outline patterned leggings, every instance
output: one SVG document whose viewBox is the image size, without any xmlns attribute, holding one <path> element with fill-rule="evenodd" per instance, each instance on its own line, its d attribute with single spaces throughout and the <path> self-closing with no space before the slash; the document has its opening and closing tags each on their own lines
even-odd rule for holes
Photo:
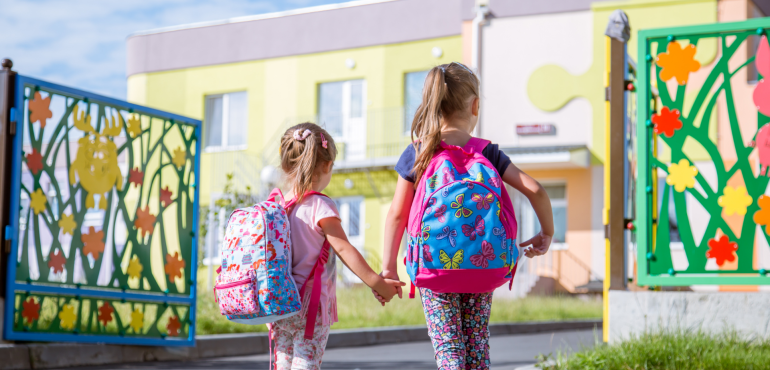
<svg viewBox="0 0 770 370">
<path fill-rule="evenodd" d="M 309 340 L 304 338 L 306 322 L 306 315 L 297 315 L 277 321 L 273 325 L 275 341 L 276 370 L 315 370 L 320 369 L 323 356 L 329 335 L 330 325 L 323 325 L 320 308 L 319 310 L 315 327 L 313 339 Z"/>
<path fill-rule="evenodd" d="M 428 332 L 434 348 L 436 361 L 439 369 L 444 370 L 479 369 L 490 369 L 489 350 L 489 333 L 488 326 L 492 297 L 492 293 L 436 293 L 426 288 L 419 288 L 428 328 Z"/>
</svg>

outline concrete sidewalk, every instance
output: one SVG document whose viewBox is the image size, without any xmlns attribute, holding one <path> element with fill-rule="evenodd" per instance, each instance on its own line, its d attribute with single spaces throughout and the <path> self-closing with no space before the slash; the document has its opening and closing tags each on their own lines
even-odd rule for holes
<svg viewBox="0 0 770 370">
<path fill-rule="evenodd" d="M 186 361 L 222 357 L 244 356 L 264 354 L 268 352 L 268 341 L 265 333 L 213 335 L 196 337 L 196 347 L 158 347 L 68 343 L 36 344 L 16 344 L 0 345 L 0 369 L 44 369 L 100 365 L 168 361 Z M 426 326 L 411 327 L 381 328 L 331 331 L 327 349 L 415 342 L 423 342 L 430 346 Z M 490 325 L 490 331 L 493 337 L 520 334 L 600 329 L 602 324 L 600 320 L 580 320 L 578 321 L 495 324 Z"/>
</svg>

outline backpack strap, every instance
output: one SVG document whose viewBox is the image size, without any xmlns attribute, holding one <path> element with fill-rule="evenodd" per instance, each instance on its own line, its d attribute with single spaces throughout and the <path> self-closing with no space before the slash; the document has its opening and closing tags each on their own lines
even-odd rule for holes
<svg viewBox="0 0 770 370">
<path fill-rule="evenodd" d="M 320 299 L 322 284 L 320 283 L 325 270 L 325 266 L 329 259 L 331 246 L 329 242 L 325 239 L 318 258 L 310 274 L 299 291 L 300 299 L 304 298 L 307 284 L 312 279 L 314 281 L 307 311 L 307 317 L 304 338 L 312 341 L 315 327 L 317 313 L 319 309 Z M 315 195 L 319 195 L 329 198 L 327 195 L 314 191 L 308 191 L 304 196 Z M 286 204 L 286 208 L 292 207 L 296 202 L 295 198 Z"/>
<path fill-rule="evenodd" d="M 274 188 L 269 195 L 267 199 L 267 201 L 275 202 L 278 203 L 285 208 L 288 206 L 285 202 L 285 198 L 282 192 L 279 188 Z"/>
<path fill-rule="evenodd" d="M 482 152 L 486 146 L 490 144 L 490 140 L 480 139 L 482 138 L 471 137 L 469 141 L 466 144 L 464 148 L 470 149 L 474 149 L 474 150 L 479 153 L 483 153 Z"/>
</svg>

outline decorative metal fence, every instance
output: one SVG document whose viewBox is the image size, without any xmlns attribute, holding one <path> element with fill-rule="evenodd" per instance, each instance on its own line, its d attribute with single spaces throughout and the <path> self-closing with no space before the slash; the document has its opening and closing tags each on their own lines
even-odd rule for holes
<svg viewBox="0 0 770 370">
<path fill-rule="evenodd" d="M 760 76 L 770 74 L 770 52 L 766 32 L 770 27 L 770 18 L 741 22 L 641 31 L 639 35 L 638 112 L 637 243 L 638 279 L 639 285 L 768 284 L 767 270 L 770 266 L 770 198 L 767 194 L 770 156 L 770 87 Z M 760 74 L 757 84 L 750 83 L 752 70 Z"/>
<path fill-rule="evenodd" d="M 10 225 L 5 234 L 11 238 L 11 251 L 8 266 L 4 335 L 6 340 L 69 341 L 173 346 L 194 344 L 196 254 L 201 121 L 191 119 L 23 76 L 16 76 L 11 122 L 17 128 L 13 140 L 12 177 L 2 181 L 11 181 Z"/>
</svg>

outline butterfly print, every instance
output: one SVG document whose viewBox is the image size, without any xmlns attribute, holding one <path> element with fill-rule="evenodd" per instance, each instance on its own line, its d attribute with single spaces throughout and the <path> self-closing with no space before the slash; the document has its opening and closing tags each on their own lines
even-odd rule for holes
<svg viewBox="0 0 770 370">
<path fill-rule="evenodd" d="M 472 210 L 463 206 L 464 200 L 464 194 L 456 195 L 456 199 L 450 205 L 451 208 L 456 209 L 455 216 L 457 218 L 466 217 L 470 217 L 472 213 Z"/>
<path fill-rule="evenodd" d="M 482 247 L 480 253 L 472 256 L 470 258 L 471 263 L 475 266 L 483 268 L 488 268 L 489 261 L 493 261 L 496 257 L 492 244 L 491 244 L 486 241 L 482 241 Z"/>
<path fill-rule="evenodd" d="M 430 232 L 431 228 L 428 224 L 428 226 L 423 225 L 422 231 L 421 235 L 423 239 L 423 240 L 427 240 L 430 236 Z"/>
<path fill-rule="evenodd" d="M 449 187 L 445 187 L 442 191 L 442 193 L 441 193 L 443 197 L 447 197 L 449 192 Z"/>
<path fill-rule="evenodd" d="M 483 218 L 478 214 L 474 223 L 467 225 L 466 224 L 462 225 L 462 231 L 464 235 L 468 236 L 471 241 L 475 240 L 477 236 L 485 236 L 485 222 Z"/>
<path fill-rule="evenodd" d="M 429 215 L 432 211 L 432 206 L 436 204 L 437 201 L 436 198 L 431 197 L 428 201 L 428 202 L 425 213 Z"/>
<path fill-rule="evenodd" d="M 484 183 L 484 179 L 483 174 L 481 171 L 476 175 L 475 181 L 480 183 Z"/>
<path fill-rule="evenodd" d="M 465 183 L 466 187 L 470 190 L 474 189 L 475 185 L 476 184 L 471 181 L 465 181 Z"/>
<path fill-rule="evenodd" d="M 497 187 L 497 188 L 501 187 L 501 181 L 500 177 L 492 176 L 494 177 L 490 177 L 488 181 L 493 187 Z"/>
<path fill-rule="evenodd" d="M 438 178 L 438 174 L 433 174 L 428 180 L 428 187 L 432 189 L 436 187 L 437 182 Z"/>
<path fill-rule="evenodd" d="M 448 255 L 444 250 L 440 250 L 439 257 L 440 261 L 443 265 L 443 269 L 460 269 L 460 264 L 464 261 L 463 250 L 461 249 L 456 251 L 451 258 Z"/>
<path fill-rule="evenodd" d="M 433 260 L 432 256 L 430 252 L 430 247 L 426 244 L 424 245 L 423 246 L 423 260 L 427 262 L 433 262 Z"/>
<path fill-rule="evenodd" d="M 447 206 L 443 203 L 441 206 L 437 208 L 434 214 L 434 215 L 438 220 L 438 221 L 442 223 L 446 222 L 446 217 L 445 215 L 447 210 Z"/>
<path fill-rule="evenodd" d="M 458 234 L 456 230 L 452 229 L 451 230 L 449 226 L 445 226 L 442 230 L 436 237 L 437 241 L 438 240 L 448 239 L 452 247 L 456 247 L 456 238 Z"/>
<path fill-rule="evenodd" d="M 492 231 L 493 235 L 497 236 L 502 240 L 504 240 L 506 237 L 506 232 L 504 228 L 502 227 L 493 227 Z"/>
<path fill-rule="evenodd" d="M 494 194 L 490 192 L 485 196 L 480 195 L 482 194 L 474 193 L 472 194 L 471 199 L 472 201 L 477 203 L 476 207 L 478 211 L 482 209 L 489 210 L 490 208 L 490 204 L 495 200 Z"/>
<path fill-rule="evenodd" d="M 506 261 L 507 257 L 507 252 L 504 252 L 500 254 L 500 258 L 501 260 Z"/>
<path fill-rule="evenodd" d="M 443 183 L 446 184 L 455 180 L 455 177 L 453 171 L 447 167 L 442 168 L 443 176 Z"/>
</svg>

